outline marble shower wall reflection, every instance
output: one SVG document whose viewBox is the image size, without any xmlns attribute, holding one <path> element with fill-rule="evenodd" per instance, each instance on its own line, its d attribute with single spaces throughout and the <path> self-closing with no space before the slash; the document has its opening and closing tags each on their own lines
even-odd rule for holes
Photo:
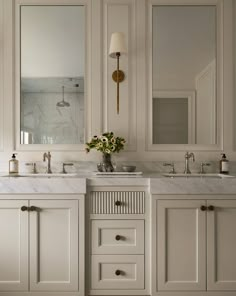
<svg viewBox="0 0 236 296">
<path fill-rule="evenodd" d="M 84 93 L 83 78 L 22 78 L 21 85 L 21 144 L 79 144 L 84 143 Z M 63 100 L 62 86 L 64 86 L 64 100 L 70 104 L 70 106 L 58 107 L 57 103 Z"/>
</svg>

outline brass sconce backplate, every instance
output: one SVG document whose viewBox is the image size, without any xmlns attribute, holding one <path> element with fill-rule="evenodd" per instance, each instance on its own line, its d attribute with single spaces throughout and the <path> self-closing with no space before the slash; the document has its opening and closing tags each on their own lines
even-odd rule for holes
<svg viewBox="0 0 236 296">
<path fill-rule="evenodd" d="M 117 70 L 113 72 L 112 77 L 115 82 L 121 82 L 124 80 L 125 76 L 124 72 L 120 70 L 118 70 L 118 81 L 117 80 Z"/>
</svg>

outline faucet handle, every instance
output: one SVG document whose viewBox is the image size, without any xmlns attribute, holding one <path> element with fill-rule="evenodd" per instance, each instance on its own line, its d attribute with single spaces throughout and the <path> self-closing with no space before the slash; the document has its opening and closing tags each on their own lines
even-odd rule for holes
<svg viewBox="0 0 236 296">
<path fill-rule="evenodd" d="M 75 164 L 71 163 L 63 163 L 63 167 L 62 172 L 63 174 L 67 174 L 67 171 L 65 169 L 66 166 L 72 166 Z"/>
<path fill-rule="evenodd" d="M 190 152 L 186 151 L 185 155 L 185 159 L 190 159 L 192 156 L 193 163 L 195 160 L 195 156 L 193 152 Z"/>
<path fill-rule="evenodd" d="M 176 174 L 176 172 L 174 167 L 174 163 L 173 162 L 171 163 L 163 163 L 163 166 L 170 166 L 172 168 L 170 172 L 168 173 L 172 174 Z"/>
<path fill-rule="evenodd" d="M 200 167 L 200 174 L 205 174 L 204 166 L 205 168 L 205 166 L 209 166 L 212 164 L 208 163 L 201 162 Z"/>
<path fill-rule="evenodd" d="M 36 163 L 34 162 L 30 163 L 25 163 L 26 166 L 32 166 L 32 170 L 33 174 L 37 174 L 38 172 L 37 173 Z"/>
</svg>

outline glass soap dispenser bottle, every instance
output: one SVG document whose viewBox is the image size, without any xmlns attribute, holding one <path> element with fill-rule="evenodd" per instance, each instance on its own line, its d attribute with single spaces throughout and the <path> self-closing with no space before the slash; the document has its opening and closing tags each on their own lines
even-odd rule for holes
<svg viewBox="0 0 236 296">
<path fill-rule="evenodd" d="M 229 163 L 228 159 L 227 159 L 225 154 L 224 153 L 220 154 L 222 155 L 222 157 L 220 161 L 220 173 L 223 174 L 229 174 Z"/>
<path fill-rule="evenodd" d="M 13 153 L 12 157 L 9 161 L 9 174 L 18 174 L 19 172 L 19 162 L 16 158 L 16 153 Z"/>
</svg>

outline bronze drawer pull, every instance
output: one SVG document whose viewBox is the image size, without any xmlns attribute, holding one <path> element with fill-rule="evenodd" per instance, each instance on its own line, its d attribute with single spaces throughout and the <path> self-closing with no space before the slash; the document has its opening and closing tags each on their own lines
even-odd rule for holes
<svg viewBox="0 0 236 296">
<path fill-rule="evenodd" d="M 200 207 L 201 211 L 206 211 L 207 207 L 203 205 Z"/>
<path fill-rule="evenodd" d="M 117 276 L 121 275 L 121 271 L 120 270 L 116 270 L 115 273 Z"/>
<path fill-rule="evenodd" d="M 39 208 L 38 208 L 34 206 L 29 206 L 31 207 L 27 210 L 32 211 L 39 211 Z"/>
</svg>

